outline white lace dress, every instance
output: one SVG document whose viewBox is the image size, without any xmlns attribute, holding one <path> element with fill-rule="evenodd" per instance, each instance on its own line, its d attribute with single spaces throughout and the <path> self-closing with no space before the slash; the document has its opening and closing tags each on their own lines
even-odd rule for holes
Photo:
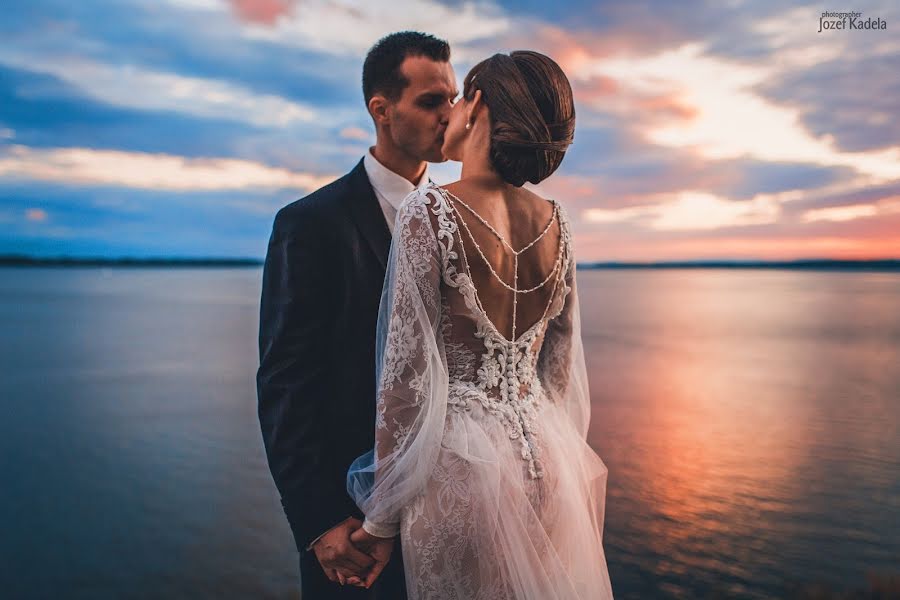
<svg viewBox="0 0 900 600">
<path fill-rule="evenodd" d="M 355 460 L 348 474 L 348 491 L 366 516 L 364 527 L 374 535 L 389 536 L 400 533 L 409 600 L 502 600 L 609 599 L 613 597 L 602 543 L 607 467 L 586 442 L 591 407 L 582 345 L 571 233 L 565 212 L 558 203 L 561 260 L 545 315 L 512 341 L 500 334 L 484 311 L 471 275 L 455 211 L 444 189 L 431 185 L 409 194 L 398 211 L 380 308 L 377 335 L 377 413 L 375 449 Z"/>
</svg>

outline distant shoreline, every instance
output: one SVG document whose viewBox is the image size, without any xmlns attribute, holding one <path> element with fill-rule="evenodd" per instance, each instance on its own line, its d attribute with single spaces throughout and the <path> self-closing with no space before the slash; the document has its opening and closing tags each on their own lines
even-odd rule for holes
<svg viewBox="0 0 900 600">
<path fill-rule="evenodd" d="M 900 259 L 854 260 L 820 259 L 802 259 L 785 261 L 723 260 L 637 262 L 585 262 L 577 264 L 579 269 L 600 270 L 644 269 L 770 269 L 868 271 L 900 271 Z M 86 267 L 169 268 L 185 267 L 192 268 L 258 268 L 264 264 L 264 260 L 253 258 L 148 258 L 124 257 L 118 258 L 96 257 L 42 257 L 19 255 L 0 255 L 0 266 L 17 267 Z"/>
<path fill-rule="evenodd" d="M 240 267 L 259 267 L 263 265 L 263 260 L 252 258 L 141 258 L 129 257 L 115 258 L 93 257 L 39 257 L 9 255 L 0 257 L 0 266 L 31 267 L 145 267 L 153 268 L 167 267 L 225 267 L 229 268 Z"/>
</svg>

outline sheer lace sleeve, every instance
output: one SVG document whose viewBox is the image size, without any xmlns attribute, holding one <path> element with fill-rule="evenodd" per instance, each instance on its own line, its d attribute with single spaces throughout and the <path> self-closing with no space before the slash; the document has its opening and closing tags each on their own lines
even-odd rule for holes
<svg viewBox="0 0 900 600">
<path fill-rule="evenodd" d="M 374 449 L 356 459 L 349 469 L 347 483 L 348 492 L 366 516 L 363 526 L 370 534 L 390 538 L 399 531 L 400 512 L 422 489 L 435 464 L 443 432 L 447 401 L 448 378 L 443 343 L 439 330 L 441 264 L 437 239 L 429 213 L 430 198 L 424 193 L 415 190 L 403 202 L 398 210 L 379 311 L 376 338 L 376 438 Z"/>
<path fill-rule="evenodd" d="M 560 312 L 549 322 L 537 364 L 538 375 L 549 399 L 565 410 L 580 436 L 586 439 L 590 416 L 590 397 L 581 332 L 581 322 L 576 277 L 576 265 L 574 251 L 566 217 L 564 230 L 566 255 L 565 262 L 563 305 Z"/>
</svg>

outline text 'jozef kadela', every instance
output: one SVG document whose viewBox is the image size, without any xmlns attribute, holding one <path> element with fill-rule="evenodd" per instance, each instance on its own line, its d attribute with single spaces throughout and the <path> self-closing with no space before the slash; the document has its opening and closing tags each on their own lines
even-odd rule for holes
<svg viewBox="0 0 900 600">
<path fill-rule="evenodd" d="M 884 30 L 887 28 L 885 19 L 868 17 L 862 20 L 862 13 L 857 11 L 849 12 L 845 12 L 823 11 L 819 19 L 819 27 L 818 32 L 820 33 L 824 30 L 868 30 L 879 29 Z"/>
</svg>

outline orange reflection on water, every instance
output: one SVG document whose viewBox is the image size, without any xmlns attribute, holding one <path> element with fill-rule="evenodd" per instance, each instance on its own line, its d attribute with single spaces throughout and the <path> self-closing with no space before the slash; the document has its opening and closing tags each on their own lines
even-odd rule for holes
<svg viewBox="0 0 900 600">
<path fill-rule="evenodd" d="M 761 551 L 778 556 L 769 534 L 776 525 L 773 519 L 798 500 L 814 429 L 797 425 L 811 422 L 812 405 L 802 382 L 816 370 L 814 347 L 799 342 L 781 324 L 805 322 L 811 307 L 806 300 L 793 301 L 783 288 L 794 275 L 786 272 L 756 272 L 750 278 L 736 277 L 734 271 L 667 271 L 579 272 L 582 294 L 594 294 L 598 301 L 582 304 L 587 356 L 594 407 L 591 440 L 610 468 L 610 500 L 614 503 L 618 495 L 637 503 L 630 516 L 658 554 L 658 573 L 678 574 L 690 570 L 716 569 L 740 576 L 742 558 L 759 564 Z M 629 290 L 624 296 L 603 285 L 604 276 Z M 769 293 L 780 296 L 777 302 L 763 302 Z M 633 431 L 616 430 L 619 423 Z"/>
</svg>

